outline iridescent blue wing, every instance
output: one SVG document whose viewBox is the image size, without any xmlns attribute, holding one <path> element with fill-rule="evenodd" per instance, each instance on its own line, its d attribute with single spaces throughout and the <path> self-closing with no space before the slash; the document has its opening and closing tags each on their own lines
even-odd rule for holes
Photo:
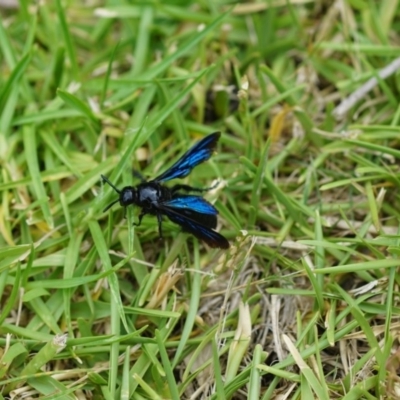
<svg viewBox="0 0 400 400">
<path fill-rule="evenodd" d="M 165 207 L 173 210 L 179 214 L 194 221 L 194 222 L 199 223 L 209 228 L 215 228 L 217 224 L 217 217 L 218 212 L 213 205 L 208 202 L 200 196 L 188 195 L 181 195 L 180 195 L 168 201 L 162 202 L 161 207 Z"/>
<path fill-rule="evenodd" d="M 214 206 L 207 201 L 203 197 L 192 195 L 185 195 L 181 194 L 174 198 L 163 203 L 163 205 L 176 208 L 183 209 L 191 209 L 199 213 L 205 214 L 216 215 L 219 213 Z"/>
<path fill-rule="evenodd" d="M 182 230 L 192 234 L 199 239 L 207 243 L 210 247 L 215 248 L 220 248 L 225 249 L 229 248 L 229 243 L 225 237 L 206 226 L 192 219 L 185 215 L 180 213 L 181 210 L 175 210 L 177 209 L 162 206 L 161 208 L 164 215 L 165 215 L 173 222 L 181 226 Z"/>
<path fill-rule="evenodd" d="M 216 132 L 207 136 L 197 143 L 184 154 L 180 159 L 161 175 L 154 179 L 154 181 L 161 182 L 165 182 L 173 179 L 186 177 L 194 167 L 210 158 L 220 137 L 220 132 Z"/>
</svg>

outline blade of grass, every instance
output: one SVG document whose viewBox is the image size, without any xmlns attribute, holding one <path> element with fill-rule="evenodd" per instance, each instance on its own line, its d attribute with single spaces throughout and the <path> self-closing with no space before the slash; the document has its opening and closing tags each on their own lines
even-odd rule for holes
<svg viewBox="0 0 400 400">
<path fill-rule="evenodd" d="M 178 365 L 187 342 L 191 334 L 194 323 L 196 318 L 197 312 L 199 306 L 201 287 L 201 275 L 198 242 L 194 240 L 194 252 L 193 273 L 192 284 L 191 286 L 192 290 L 190 296 L 190 303 L 188 309 L 188 313 L 186 318 L 185 323 L 181 336 L 172 364 L 174 368 Z"/>
<path fill-rule="evenodd" d="M 27 53 L 26 55 L 22 57 L 16 65 L 6 83 L 0 91 L 0 110 L 3 109 L 4 105 L 12 90 L 18 90 L 19 86 L 19 83 L 31 61 L 31 53 Z"/>
<path fill-rule="evenodd" d="M 181 398 L 179 394 L 179 390 L 178 389 L 173 371 L 172 365 L 171 363 L 164 345 L 165 339 L 159 330 L 155 330 L 155 335 L 159 349 L 160 355 L 164 369 L 169 390 L 171 397 L 171 399 L 178 400 Z"/>
<path fill-rule="evenodd" d="M 94 122 L 96 122 L 97 118 L 92 111 L 89 106 L 77 97 L 74 95 L 66 91 L 61 89 L 57 89 L 57 95 L 68 105 L 72 108 L 76 110 L 82 115 L 88 118 Z"/>
<path fill-rule="evenodd" d="M 36 132 L 34 128 L 29 125 L 25 125 L 22 132 L 24 145 L 29 172 L 32 179 L 32 183 L 36 197 L 40 202 L 40 207 L 43 213 L 44 218 L 50 230 L 54 228 L 54 223 L 53 219 L 48 202 L 48 198 L 43 183 L 40 178 L 40 171 L 37 150 Z"/>
<path fill-rule="evenodd" d="M 106 273 L 112 271 L 112 266 L 110 256 L 109 258 L 108 248 L 104 239 L 103 233 L 100 227 L 96 221 L 90 220 L 88 223 L 90 231 L 100 259 L 102 260 L 102 265 Z M 115 309 L 116 313 L 121 320 L 125 328 L 129 332 L 130 330 L 127 324 L 122 303 L 120 296 L 119 284 L 115 273 L 111 273 L 108 277 L 110 288 L 115 304 Z M 115 324 L 111 326 L 115 328 Z M 117 333 L 115 334 L 119 334 L 119 328 Z"/>
<path fill-rule="evenodd" d="M 250 214 L 248 223 L 249 223 L 248 227 L 254 227 L 256 218 L 256 212 L 259 208 L 259 201 L 261 197 L 262 185 L 268 159 L 268 154 L 270 146 L 270 139 L 266 143 L 261 156 L 261 161 L 258 166 L 255 174 L 253 187 L 251 197 L 251 203 L 252 209 Z"/>
<path fill-rule="evenodd" d="M 71 66 L 72 74 L 75 80 L 78 81 L 80 80 L 79 75 L 79 70 L 74 43 L 70 33 L 68 24 L 67 19 L 65 15 L 65 10 L 61 3 L 61 0 L 56 0 L 55 4 L 63 38 L 65 43 L 66 49 Z"/>
</svg>

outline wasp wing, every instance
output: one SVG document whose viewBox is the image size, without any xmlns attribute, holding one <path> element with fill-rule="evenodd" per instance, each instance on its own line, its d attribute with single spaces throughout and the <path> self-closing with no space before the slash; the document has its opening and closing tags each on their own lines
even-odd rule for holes
<svg viewBox="0 0 400 400">
<path fill-rule="evenodd" d="M 215 248 L 220 248 L 225 249 L 229 248 L 229 243 L 225 237 L 209 228 L 183 215 L 179 214 L 174 211 L 166 210 L 165 213 L 171 221 L 181 226 L 184 232 L 188 232 L 192 234 L 200 240 L 202 240 L 207 243 L 210 247 Z"/>
<path fill-rule="evenodd" d="M 217 217 L 218 212 L 215 207 L 203 198 L 199 196 L 189 195 L 180 195 L 170 200 L 163 202 L 161 207 L 166 207 L 174 210 L 179 214 L 196 222 L 209 228 L 215 228 L 217 225 Z"/>
<path fill-rule="evenodd" d="M 154 179 L 154 181 L 161 182 L 165 182 L 173 179 L 186 177 L 194 167 L 210 158 L 220 137 L 220 132 L 215 132 L 202 139 L 191 148 L 174 164 L 165 172 Z"/>
<path fill-rule="evenodd" d="M 217 225 L 217 216 L 218 212 L 213 205 L 199 196 L 185 195 L 180 195 L 172 199 L 159 204 L 158 209 L 173 222 L 181 226 L 183 231 L 188 232 L 197 237 L 197 239 L 203 240 L 211 247 L 225 249 L 229 248 L 229 242 L 221 235 L 213 230 Z"/>
</svg>

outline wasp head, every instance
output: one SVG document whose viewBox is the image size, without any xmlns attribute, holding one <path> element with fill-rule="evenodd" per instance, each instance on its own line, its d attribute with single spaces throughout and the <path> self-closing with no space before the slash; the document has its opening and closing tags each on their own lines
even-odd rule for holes
<svg viewBox="0 0 400 400">
<path fill-rule="evenodd" d="M 122 189 L 119 194 L 119 201 L 121 206 L 125 207 L 129 205 L 137 203 L 137 197 L 138 199 L 137 191 L 134 187 L 128 186 Z"/>
</svg>

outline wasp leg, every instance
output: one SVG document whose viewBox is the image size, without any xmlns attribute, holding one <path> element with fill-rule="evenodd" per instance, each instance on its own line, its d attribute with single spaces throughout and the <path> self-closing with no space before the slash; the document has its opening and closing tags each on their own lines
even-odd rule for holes
<svg viewBox="0 0 400 400">
<path fill-rule="evenodd" d="M 161 240 L 163 239 L 162 230 L 162 215 L 161 213 L 157 213 L 158 226 L 159 232 L 159 239 Z"/>
<path fill-rule="evenodd" d="M 139 222 L 137 223 L 133 223 L 134 226 L 140 226 L 142 221 L 143 216 L 146 215 L 146 212 L 142 209 L 140 214 L 139 215 L 138 220 L 139 218 Z"/>
<path fill-rule="evenodd" d="M 144 176 L 138 171 L 133 169 L 132 172 L 133 176 L 137 178 L 142 182 L 146 182 L 146 180 Z"/>
</svg>

